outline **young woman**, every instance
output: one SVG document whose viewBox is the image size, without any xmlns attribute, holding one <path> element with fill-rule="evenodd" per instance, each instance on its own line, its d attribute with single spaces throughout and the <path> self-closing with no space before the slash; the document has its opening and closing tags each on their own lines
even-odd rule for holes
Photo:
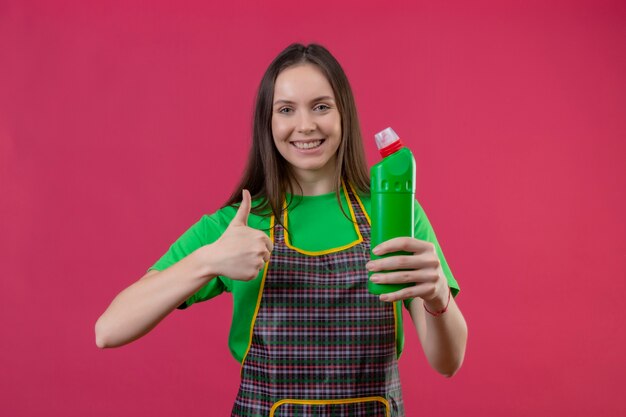
<svg viewBox="0 0 626 417">
<path fill-rule="evenodd" d="M 145 276 L 119 294 L 96 323 L 96 343 L 100 348 L 121 346 L 146 334 L 172 311 L 211 298 L 227 290 L 234 297 L 234 316 L 228 344 L 235 358 L 242 363 L 241 383 L 232 416 L 309 416 L 313 415 L 404 416 L 404 411 L 396 363 L 403 346 L 401 304 L 407 307 L 430 365 L 443 375 L 451 376 L 460 368 L 465 351 L 467 326 L 452 296 L 459 292 L 424 210 L 415 203 L 416 238 L 394 238 L 373 249 L 379 255 L 403 250 L 413 255 L 394 256 L 370 262 L 369 182 L 355 103 L 347 78 L 335 58 L 323 46 L 293 44 L 279 54 L 266 71 L 259 88 L 254 117 L 253 143 L 244 177 L 224 207 L 210 215 L 205 215 L 178 239 Z M 366 287 L 368 271 L 379 272 L 371 277 L 377 283 L 414 283 L 411 287 L 379 297 L 369 294 Z"/>
</svg>

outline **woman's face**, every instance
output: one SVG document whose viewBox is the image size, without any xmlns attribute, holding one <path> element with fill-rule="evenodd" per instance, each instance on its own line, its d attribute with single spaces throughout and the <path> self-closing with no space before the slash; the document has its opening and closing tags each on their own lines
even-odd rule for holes
<svg viewBox="0 0 626 417">
<path fill-rule="evenodd" d="M 275 145 L 280 153 L 291 166 L 294 174 L 299 180 L 314 181 L 334 174 L 336 153 L 341 140 L 341 119 L 331 85 L 319 68 L 311 64 L 302 64 L 285 69 L 277 76 L 275 84 L 272 117 L 272 132 Z"/>
</svg>

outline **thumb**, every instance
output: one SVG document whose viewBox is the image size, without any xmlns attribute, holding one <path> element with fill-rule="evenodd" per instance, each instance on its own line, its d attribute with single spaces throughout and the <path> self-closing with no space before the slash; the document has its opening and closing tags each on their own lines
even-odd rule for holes
<svg viewBox="0 0 626 417">
<path fill-rule="evenodd" d="M 242 201 L 238 210 L 235 216 L 230 224 L 241 225 L 247 225 L 248 217 L 250 212 L 251 206 L 251 198 L 250 194 L 248 190 L 244 189 L 242 192 Z"/>
</svg>

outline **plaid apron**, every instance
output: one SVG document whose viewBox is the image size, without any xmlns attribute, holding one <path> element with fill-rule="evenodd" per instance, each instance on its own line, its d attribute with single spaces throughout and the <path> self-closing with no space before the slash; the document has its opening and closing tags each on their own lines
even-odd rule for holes
<svg viewBox="0 0 626 417">
<path fill-rule="evenodd" d="M 381 302 L 366 290 L 367 274 L 365 263 L 369 260 L 370 228 L 366 217 L 352 192 L 343 187 L 363 241 L 346 249 L 330 251 L 314 256 L 308 255 L 289 247 L 288 235 L 279 223 L 274 226 L 274 249 L 261 286 L 262 293 L 253 327 L 251 344 L 243 362 L 240 388 L 232 412 L 232 417 L 305 417 L 314 416 L 387 417 L 403 417 L 404 413 L 396 356 L 396 321 L 393 304 Z M 286 213 L 284 224 L 288 227 Z"/>
</svg>

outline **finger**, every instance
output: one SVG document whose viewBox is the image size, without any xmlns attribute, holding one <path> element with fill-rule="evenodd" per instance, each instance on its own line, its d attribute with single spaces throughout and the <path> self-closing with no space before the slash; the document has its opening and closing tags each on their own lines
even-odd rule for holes
<svg viewBox="0 0 626 417">
<path fill-rule="evenodd" d="M 389 271 L 401 269 L 413 269 L 436 268 L 439 266 L 439 260 L 435 257 L 427 257 L 416 255 L 397 255 L 370 261 L 366 264 L 366 268 L 370 271 Z"/>
<path fill-rule="evenodd" d="M 248 190 L 244 189 L 242 192 L 242 201 L 238 210 L 235 216 L 230 224 L 241 225 L 247 225 L 248 218 L 251 208 L 251 198 L 250 194 Z"/>
<path fill-rule="evenodd" d="M 403 300 L 416 297 L 415 290 L 416 286 L 411 286 L 394 292 L 380 295 L 379 298 L 382 301 L 387 302 L 391 302 Z"/>
<path fill-rule="evenodd" d="M 389 253 L 400 251 L 404 251 L 414 253 L 419 253 L 434 249 L 434 244 L 430 242 L 409 237 L 398 237 L 386 241 L 376 246 L 372 251 L 376 255 L 383 255 Z"/>
<path fill-rule="evenodd" d="M 408 283 L 421 284 L 429 284 L 436 283 L 440 277 L 435 269 L 416 269 L 418 270 L 396 271 L 392 272 L 376 273 L 370 276 L 371 281 L 378 284 L 404 284 Z"/>
<path fill-rule="evenodd" d="M 422 283 L 417 283 L 392 293 L 384 294 L 380 296 L 380 301 L 394 301 L 403 300 L 411 298 L 425 298 L 423 297 L 432 298 L 437 290 L 437 284 L 433 282 L 424 282 Z"/>
<path fill-rule="evenodd" d="M 270 253 L 273 251 L 274 245 L 272 241 L 269 236 L 267 236 L 264 232 L 260 232 L 262 235 L 262 241 L 267 249 Z"/>
<path fill-rule="evenodd" d="M 407 271 L 399 271 L 393 272 L 379 273 L 371 275 L 370 280 L 375 283 L 380 284 L 401 284 L 422 282 L 427 281 L 427 275 L 418 270 L 409 270 Z"/>
</svg>

